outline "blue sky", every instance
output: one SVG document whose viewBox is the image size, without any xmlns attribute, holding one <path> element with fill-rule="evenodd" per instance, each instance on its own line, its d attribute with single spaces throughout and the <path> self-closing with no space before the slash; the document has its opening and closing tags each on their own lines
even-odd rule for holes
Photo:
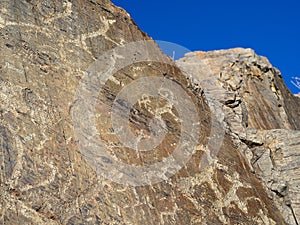
<svg viewBox="0 0 300 225">
<path fill-rule="evenodd" d="M 291 83 L 292 77 L 300 77 L 300 0 L 270 1 L 259 0 L 245 1 L 230 1 L 212 0 L 208 1 L 194 0 L 174 1 L 168 0 L 111 0 L 114 4 L 122 7 L 128 12 L 143 31 L 156 40 L 161 40 L 175 43 L 193 51 L 198 50 L 204 51 L 237 47 L 247 47 L 252 48 L 260 55 L 266 56 L 274 66 L 280 70 L 288 87 L 295 93 L 300 92 L 298 88 Z"/>
</svg>

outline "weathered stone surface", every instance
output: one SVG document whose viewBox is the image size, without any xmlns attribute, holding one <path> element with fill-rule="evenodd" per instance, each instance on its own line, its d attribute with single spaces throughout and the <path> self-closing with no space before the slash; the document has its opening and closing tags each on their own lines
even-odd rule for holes
<svg viewBox="0 0 300 225">
<path fill-rule="evenodd" d="M 269 189 L 273 192 L 273 196 L 286 219 L 289 224 L 299 224 L 300 218 L 300 192 L 299 188 L 300 176 L 300 131 L 276 130 L 271 130 L 269 131 L 263 131 L 264 135 L 262 135 L 264 144 L 262 146 L 254 148 L 252 151 L 255 153 L 260 153 L 255 156 L 252 162 L 253 166 L 257 172 L 263 179 Z"/>
<path fill-rule="evenodd" d="M 284 217 L 287 224 L 299 224 L 299 206 L 300 196 L 299 192 L 300 166 L 300 160 L 299 156 L 300 148 L 299 141 L 300 101 L 288 91 L 283 82 L 280 73 L 268 62 L 266 58 L 258 56 L 250 49 L 238 49 L 234 49 L 208 52 L 199 54 L 199 52 L 187 54 L 185 58 L 179 60 L 177 64 L 191 74 L 196 72 L 197 67 L 194 65 L 201 65 L 201 70 L 208 72 L 210 77 L 215 77 L 214 89 L 219 90 L 217 95 L 213 95 L 223 104 L 225 115 L 226 131 L 232 138 L 236 146 L 244 155 L 248 160 L 249 165 L 253 166 L 252 170 L 261 178 L 265 185 L 269 190 L 268 194 L 274 201 Z M 203 73 L 198 72 L 198 76 L 203 76 Z M 205 95 L 210 95 L 209 91 Z"/>
<path fill-rule="evenodd" d="M 105 64 L 109 69 L 120 66 L 117 59 L 128 58 L 136 62 L 117 71 L 105 84 L 97 96 L 93 96 L 96 100 L 95 128 L 112 158 L 102 158 L 101 164 L 110 164 L 113 158 L 117 158 L 119 162 L 146 167 L 171 155 L 180 141 L 182 123 L 179 110 L 162 98 L 145 96 L 131 108 L 129 120 L 130 129 L 137 133 L 153 134 L 151 123 L 153 118 L 165 121 L 167 133 L 159 146 L 151 151 L 137 151 L 121 145 L 110 120 L 111 106 L 123 88 L 143 77 L 167 79 L 180 86 L 198 109 L 198 123 L 201 129 L 197 142 L 196 150 L 188 162 L 175 175 L 169 176 L 165 170 L 166 179 L 162 182 L 141 186 L 133 186 L 116 183 L 100 175 L 81 150 L 82 142 L 75 128 L 90 118 L 75 117 L 80 102 L 91 103 L 93 99 L 85 99 L 86 94 L 83 90 L 81 99 L 77 89 L 89 74 L 91 65 L 111 50 L 129 43 L 151 39 L 139 29 L 126 12 L 107 1 L 86 0 L 60 1 L 29 0 L 11 1 L 1 0 L 0 23 L 0 84 L 1 186 L 0 221 L 4 224 L 284 224 L 298 217 L 299 202 L 296 198 L 288 204 L 279 202 L 293 194 L 298 195 L 297 188 L 298 171 L 296 167 L 290 171 L 281 157 L 297 157 L 297 148 L 286 148 L 283 136 L 288 135 L 286 130 L 299 129 L 299 99 L 294 98 L 286 89 L 276 70 L 263 58 L 257 56 L 250 50 L 239 49 L 201 54 L 193 53 L 182 61 L 196 60 L 194 65 L 187 63 L 177 65 L 185 67 L 183 72 L 168 59 L 154 43 L 144 51 L 129 49 L 125 56 L 112 53 Z M 285 193 L 280 186 L 269 185 L 268 181 L 274 176 L 274 171 L 278 171 L 278 181 L 288 183 L 289 190 Z M 261 169 L 269 163 L 276 145 L 280 150 L 274 156 L 278 157 L 273 170 Z M 141 63 L 134 60 L 145 55 L 155 56 L 156 60 Z M 270 154 L 263 158 L 264 150 L 273 137 L 278 143 L 268 150 Z M 90 135 L 91 130 L 83 130 L 81 138 L 89 138 L 91 145 L 94 140 Z M 298 146 L 296 130 L 292 140 L 287 145 Z M 278 190 L 284 197 L 276 195 L 271 199 L 269 190 Z M 264 135 L 256 135 L 256 130 L 272 130 Z M 95 82 L 86 91 L 96 91 L 98 87 Z M 118 106 L 127 108 L 128 102 L 120 101 Z M 173 157 L 180 162 L 180 154 Z M 260 164 L 252 160 L 261 158 Z M 287 155 L 278 153 L 287 150 Z M 100 71 L 104 77 L 106 71 Z M 89 116 L 89 107 L 85 111 Z M 183 100 L 180 105 L 187 105 Z"/>
</svg>

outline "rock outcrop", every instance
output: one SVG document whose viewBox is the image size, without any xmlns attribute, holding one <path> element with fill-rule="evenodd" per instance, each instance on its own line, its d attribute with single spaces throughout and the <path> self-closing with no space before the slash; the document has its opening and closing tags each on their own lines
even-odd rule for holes
<svg viewBox="0 0 300 225">
<path fill-rule="evenodd" d="M 226 131 L 232 138 L 235 144 L 236 148 L 240 150 L 247 159 L 252 171 L 260 177 L 267 188 L 270 198 L 274 201 L 284 217 L 287 224 L 299 224 L 300 216 L 300 212 L 299 208 L 300 202 L 300 193 L 299 189 L 300 175 L 300 141 L 299 137 L 300 133 L 300 101 L 288 91 L 283 82 L 280 73 L 277 69 L 273 68 L 266 58 L 258 56 L 250 49 L 236 49 L 214 51 L 205 53 L 201 52 L 189 53 L 185 58 L 181 59 L 177 62 L 178 66 L 184 69 L 187 73 L 202 77 L 214 77 L 213 79 L 217 81 L 213 90 L 218 90 L 217 94 L 212 95 L 224 105 Z M 211 94 L 208 89 L 206 95 L 210 96 Z"/>
<path fill-rule="evenodd" d="M 0 21 L 0 137 L 1 143 L 0 162 L 0 221 L 4 224 L 299 224 L 299 132 L 300 128 L 299 113 L 300 99 L 292 95 L 286 88 L 278 70 L 274 69 L 265 58 L 256 56 L 252 50 L 236 49 L 203 53 L 190 53 L 176 63 L 163 54 L 156 44 L 138 28 L 127 13 L 106 0 L 80 0 L 65 1 L 25 0 L 13 1 L 1 0 Z"/>
</svg>

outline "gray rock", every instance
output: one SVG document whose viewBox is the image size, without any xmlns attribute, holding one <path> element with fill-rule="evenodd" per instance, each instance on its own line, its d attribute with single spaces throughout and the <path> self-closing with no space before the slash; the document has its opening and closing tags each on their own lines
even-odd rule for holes
<svg viewBox="0 0 300 225">
<path fill-rule="evenodd" d="M 202 71 L 210 71 L 210 78 L 216 80 L 215 85 L 215 89 L 223 89 L 218 92 L 223 94 L 214 95 L 224 106 L 226 128 L 226 132 L 231 136 L 236 146 L 244 155 L 253 172 L 261 178 L 269 194 L 281 212 L 287 224 L 299 224 L 299 207 L 300 195 L 299 193 L 300 165 L 299 151 L 300 153 L 299 136 L 300 132 L 299 123 L 300 101 L 288 91 L 284 85 L 280 74 L 278 70 L 272 67 L 266 58 L 258 56 L 250 49 L 232 49 L 196 54 L 187 54 L 185 58 L 178 60 L 177 65 L 190 73 L 195 72 L 194 67 L 195 62 L 202 66 Z"/>
</svg>

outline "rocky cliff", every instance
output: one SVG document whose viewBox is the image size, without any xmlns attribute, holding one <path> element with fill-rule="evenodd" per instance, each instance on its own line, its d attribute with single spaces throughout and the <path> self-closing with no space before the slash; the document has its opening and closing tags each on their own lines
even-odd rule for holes
<svg viewBox="0 0 300 225">
<path fill-rule="evenodd" d="M 265 57 L 257 56 L 252 49 L 237 49 L 207 52 L 200 52 L 190 53 L 184 58 L 179 60 L 176 64 L 190 74 L 195 74 L 201 77 L 208 76 L 213 77 L 216 82 L 205 92 L 207 97 L 208 101 L 212 101 L 210 92 L 218 90 L 218 94 L 212 94 L 223 105 L 224 119 L 226 132 L 230 135 L 235 147 L 240 151 L 247 160 L 250 170 L 259 177 L 266 188 L 269 196 L 276 205 L 284 217 L 287 224 L 298 224 L 300 215 L 299 206 L 299 174 L 300 156 L 299 158 L 300 144 L 299 134 L 300 126 L 300 120 L 299 99 L 291 94 L 287 89 L 282 80 L 280 72 L 271 65 Z"/>
<path fill-rule="evenodd" d="M 300 100 L 287 90 L 278 71 L 263 57 L 259 57 L 251 49 L 235 49 L 220 51 L 188 53 L 186 57 L 175 62 L 165 56 L 154 42 L 138 28 L 127 13 L 106 0 L 78 0 L 66 1 L 24 0 L 14 1 L 0 0 L 0 117 L 0 137 L 1 143 L 0 162 L 0 221 L 4 224 L 299 224 L 300 218 L 299 168 L 300 132 L 299 108 Z"/>
</svg>

